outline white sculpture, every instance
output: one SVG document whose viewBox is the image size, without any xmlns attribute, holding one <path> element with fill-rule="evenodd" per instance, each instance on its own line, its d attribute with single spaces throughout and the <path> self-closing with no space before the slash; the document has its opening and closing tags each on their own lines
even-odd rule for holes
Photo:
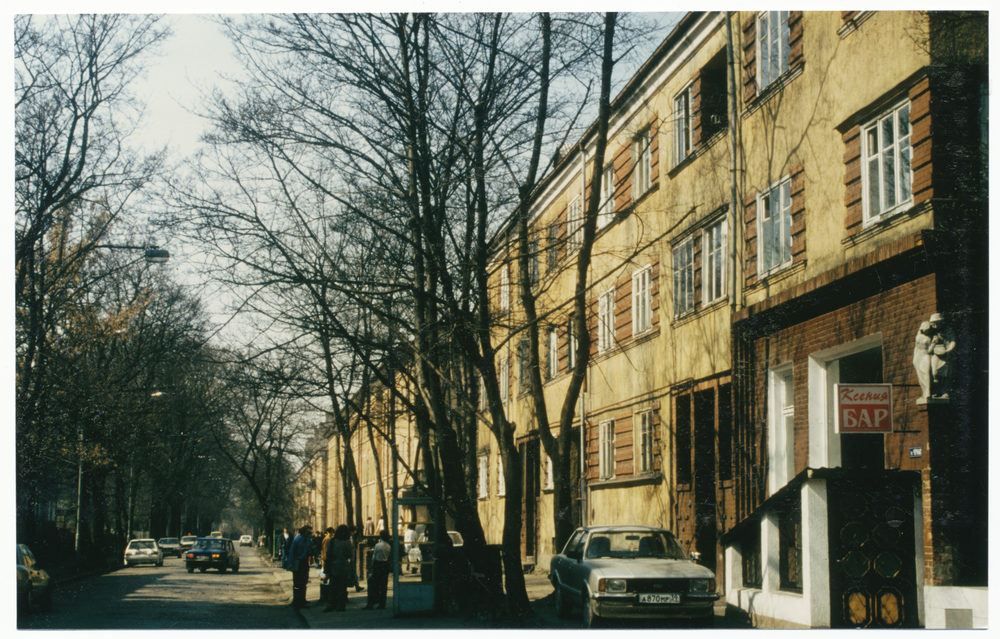
<svg viewBox="0 0 1000 639">
<path fill-rule="evenodd" d="M 936 312 L 929 320 L 922 323 L 915 339 L 913 362 L 921 388 L 921 403 L 925 403 L 929 399 L 948 400 L 948 378 L 950 371 L 949 363 L 955 346 L 954 336 L 950 328 L 945 325 L 943 316 Z"/>
</svg>

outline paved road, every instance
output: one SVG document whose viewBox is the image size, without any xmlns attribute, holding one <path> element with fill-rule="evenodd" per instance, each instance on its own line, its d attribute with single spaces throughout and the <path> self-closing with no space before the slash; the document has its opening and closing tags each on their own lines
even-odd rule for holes
<svg viewBox="0 0 1000 639">
<path fill-rule="evenodd" d="M 182 559 L 166 558 L 162 567 L 141 566 L 124 569 L 64 586 L 57 591 L 52 612 L 34 614 L 18 620 L 18 628 L 48 630 L 136 629 L 143 630 L 302 629 L 307 627 L 302 618 L 291 609 L 272 568 L 263 564 L 255 548 L 241 548 L 241 571 L 221 574 L 217 571 L 186 573 Z"/>
</svg>

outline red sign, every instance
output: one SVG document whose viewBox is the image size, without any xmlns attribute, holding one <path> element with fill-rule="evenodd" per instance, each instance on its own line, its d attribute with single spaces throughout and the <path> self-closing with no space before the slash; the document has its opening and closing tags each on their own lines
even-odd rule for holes
<svg viewBox="0 0 1000 639">
<path fill-rule="evenodd" d="M 892 384 L 835 384 L 836 404 L 836 432 L 841 434 L 852 433 L 892 433 Z"/>
</svg>

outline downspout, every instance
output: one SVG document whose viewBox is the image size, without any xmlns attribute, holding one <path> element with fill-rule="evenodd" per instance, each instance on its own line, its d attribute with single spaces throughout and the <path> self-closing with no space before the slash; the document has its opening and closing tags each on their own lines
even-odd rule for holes
<svg viewBox="0 0 1000 639">
<path fill-rule="evenodd" d="M 730 299 L 731 313 L 735 313 L 737 306 L 736 291 L 737 281 L 737 256 L 735 239 L 736 235 L 737 183 L 737 141 L 736 137 L 737 107 L 736 81 L 734 67 L 735 59 L 730 12 L 726 11 L 725 14 L 726 32 L 727 68 L 729 88 L 729 94 L 730 113 L 728 131 L 730 139 L 730 201 L 727 224 L 729 229 L 730 271 Z"/>
<path fill-rule="evenodd" d="M 589 487 L 587 486 L 585 472 L 586 467 L 585 446 L 585 402 L 584 397 L 589 379 L 585 379 L 584 387 L 580 390 L 579 403 L 580 425 L 580 478 L 579 493 L 581 501 L 580 518 L 580 525 L 585 526 L 589 524 L 587 514 L 589 507 Z M 584 206 L 586 195 L 585 191 L 586 187 L 585 177 L 586 163 L 585 151 L 581 141 L 580 147 L 581 157 L 581 211 L 585 210 Z M 588 359 L 587 377 L 589 378 L 589 357 Z"/>
</svg>

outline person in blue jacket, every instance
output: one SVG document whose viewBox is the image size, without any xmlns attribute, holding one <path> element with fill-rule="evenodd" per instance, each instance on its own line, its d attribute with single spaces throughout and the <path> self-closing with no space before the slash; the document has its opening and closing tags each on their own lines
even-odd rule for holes
<svg viewBox="0 0 1000 639">
<path fill-rule="evenodd" d="M 312 551 L 312 526 L 304 525 L 291 543 L 289 554 L 289 560 L 293 576 L 293 599 L 292 604 L 293 608 L 307 608 L 306 594 Z"/>
</svg>

